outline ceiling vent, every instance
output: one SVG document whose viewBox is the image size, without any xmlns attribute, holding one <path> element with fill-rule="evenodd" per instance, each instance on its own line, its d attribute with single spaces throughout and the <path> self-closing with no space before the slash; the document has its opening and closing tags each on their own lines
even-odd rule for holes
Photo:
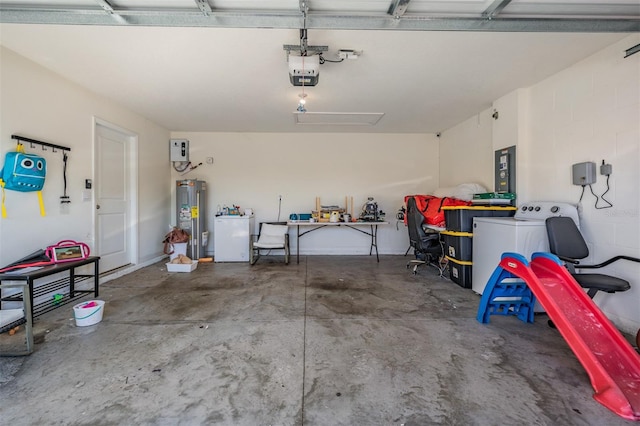
<svg viewBox="0 0 640 426">
<path fill-rule="evenodd" d="M 357 126 L 376 125 L 384 115 L 384 113 L 352 113 L 330 112 L 294 112 L 293 114 L 295 123 L 303 125 L 334 125 Z"/>
</svg>

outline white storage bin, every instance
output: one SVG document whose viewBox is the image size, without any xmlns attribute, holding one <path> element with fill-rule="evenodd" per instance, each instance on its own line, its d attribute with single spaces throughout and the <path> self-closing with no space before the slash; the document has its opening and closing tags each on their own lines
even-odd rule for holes
<svg viewBox="0 0 640 426">
<path fill-rule="evenodd" d="M 197 268 L 198 262 L 197 260 L 193 260 L 191 264 L 178 264 L 166 263 L 167 268 L 168 272 L 191 272 L 195 270 Z"/>
</svg>

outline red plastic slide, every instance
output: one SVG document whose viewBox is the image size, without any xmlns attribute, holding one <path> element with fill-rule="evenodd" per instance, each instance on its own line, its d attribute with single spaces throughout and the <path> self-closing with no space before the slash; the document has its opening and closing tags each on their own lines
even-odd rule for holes
<svg viewBox="0 0 640 426">
<path fill-rule="evenodd" d="M 587 372 L 595 391 L 594 399 L 623 418 L 640 421 L 640 356 L 583 290 L 556 257 L 547 253 L 535 253 L 529 266 L 520 259 L 504 254 L 500 267 L 523 279 L 540 302 Z"/>
</svg>

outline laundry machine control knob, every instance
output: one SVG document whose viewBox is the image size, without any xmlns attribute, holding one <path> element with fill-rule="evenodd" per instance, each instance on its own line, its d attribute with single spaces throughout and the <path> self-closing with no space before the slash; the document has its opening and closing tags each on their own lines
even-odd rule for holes
<svg viewBox="0 0 640 426">
<path fill-rule="evenodd" d="M 541 208 L 540 206 L 536 206 L 535 209 L 536 212 L 538 212 L 542 209 Z"/>
<path fill-rule="evenodd" d="M 556 213 L 561 209 L 557 206 L 552 206 L 550 210 L 552 213 Z"/>
</svg>

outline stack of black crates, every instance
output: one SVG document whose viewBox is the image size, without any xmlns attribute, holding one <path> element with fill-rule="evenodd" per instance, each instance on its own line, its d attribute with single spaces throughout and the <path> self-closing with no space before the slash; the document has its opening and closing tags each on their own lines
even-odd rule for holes
<svg viewBox="0 0 640 426">
<path fill-rule="evenodd" d="M 473 225 L 473 217 L 510 217 L 514 215 L 516 208 L 511 206 L 480 206 L 472 205 L 470 206 L 443 206 L 442 208 L 445 214 L 446 231 L 441 231 L 441 235 L 444 245 L 444 252 L 445 256 L 448 261 L 450 279 L 457 284 L 464 288 L 472 288 L 472 275 L 473 255 L 472 251 Z"/>
</svg>

